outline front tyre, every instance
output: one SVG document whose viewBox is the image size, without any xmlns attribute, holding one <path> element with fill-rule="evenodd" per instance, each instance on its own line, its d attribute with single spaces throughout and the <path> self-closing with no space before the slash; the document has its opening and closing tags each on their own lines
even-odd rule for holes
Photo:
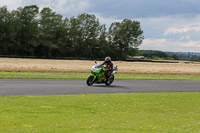
<svg viewBox="0 0 200 133">
<path fill-rule="evenodd" d="M 92 86 L 94 82 L 94 77 L 93 76 L 89 76 L 86 82 L 88 86 Z"/>
<path fill-rule="evenodd" d="M 112 75 L 107 79 L 109 80 L 106 80 L 105 84 L 108 86 L 113 83 L 114 79 L 114 75 Z"/>
</svg>

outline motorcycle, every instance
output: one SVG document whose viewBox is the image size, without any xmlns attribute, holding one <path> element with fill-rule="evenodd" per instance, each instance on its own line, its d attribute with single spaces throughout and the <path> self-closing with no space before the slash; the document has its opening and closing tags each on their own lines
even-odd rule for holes
<svg viewBox="0 0 200 133">
<path fill-rule="evenodd" d="M 92 86 L 95 83 L 99 84 L 104 83 L 108 86 L 112 84 L 114 80 L 114 74 L 117 73 L 118 68 L 117 67 L 117 66 L 113 68 L 113 71 L 111 73 L 109 78 L 107 80 L 106 77 L 107 70 L 102 64 L 98 64 L 95 60 L 96 65 L 92 66 L 91 70 L 91 74 L 88 78 L 86 82 L 88 86 Z"/>
</svg>

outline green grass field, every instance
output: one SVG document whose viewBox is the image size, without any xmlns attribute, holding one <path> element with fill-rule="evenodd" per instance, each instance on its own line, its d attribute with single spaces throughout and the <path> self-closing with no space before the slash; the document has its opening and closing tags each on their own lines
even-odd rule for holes
<svg viewBox="0 0 200 133">
<path fill-rule="evenodd" d="M 0 97 L 0 133 L 21 133 L 25 132 L 47 133 L 59 132 L 63 133 L 80 132 L 84 132 L 114 133 L 128 132 L 139 133 L 137 132 L 145 133 L 200 133 L 200 93 L 134 93 L 132 94 L 100 94 L 78 95 L 52 96 L 26 96 L 4 97 Z M 38 79 L 87 79 L 90 73 L 58 73 L 24 72 L 0 72 L 0 78 L 15 78 Z M 134 74 L 117 74 L 114 78 L 126 80 L 128 79 L 139 80 L 200 80 L 200 76 L 196 75 L 156 75 Z"/>
<path fill-rule="evenodd" d="M 87 79 L 90 74 L 88 73 L 57 73 L 39 72 L 0 72 L 0 78 L 16 78 L 33 79 Z M 199 82 L 200 78 L 200 75 L 165 75 L 157 74 L 153 75 L 145 74 L 116 74 L 115 77 L 115 79 L 128 80 L 198 80 Z"/>
<path fill-rule="evenodd" d="M 84 132 L 114 133 L 128 132 L 139 133 L 191 133 L 200 133 L 200 93 L 135 93 L 133 94 L 103 94 L 81 95 L 50 96 L 28 96 L 6 97 L 0 97 L 0 132 L 7 133 L 21 133 L 26 132 L 35 133 L 39 132 L 43 133 L 60 132 L 58 133 Z"/>
</svg>

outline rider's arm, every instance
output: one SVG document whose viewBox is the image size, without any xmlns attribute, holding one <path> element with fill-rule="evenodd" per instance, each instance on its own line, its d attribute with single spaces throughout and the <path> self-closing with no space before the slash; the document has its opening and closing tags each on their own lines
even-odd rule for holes
<svg viewBox="0 0 200 133">
<path fill-rule="evenodd" d="M 100 65 L 105 65 L 105 62 L 104 62 Z"/>
<path fill-rule="evenodd" d="M 110 66 L 110 70 L 113 71 L 113 63 L 111 63 Z"/>
</svg>

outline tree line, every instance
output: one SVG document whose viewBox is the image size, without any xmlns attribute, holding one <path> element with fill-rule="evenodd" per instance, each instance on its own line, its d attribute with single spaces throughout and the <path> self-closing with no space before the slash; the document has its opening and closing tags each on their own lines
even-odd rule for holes
<svg viewBox="0 0 200 133">
<path fill-rule="evenodd" d="M 178 56 L 175 54 L 169 54 L 169 53 L 157 50 L 139 50 L 136 55 L 141 56 L 143 56 L 147 59 L 163 60 L 179 60 L 179 56 Z"/>
<path fill-rule="evenodd" d="M 103 58 L 108 55 L 115 59 L 123 60 L 128 56 L 126 55 L 132 56 L 136 54 L 137 48 L 141 45 L 144 38 L 142 28 L 141 30 L 140 22 L 128 19 L 125 19 L 121 22 L 113 22 L 108 29 L 107 29 L 105 24 L 101 24 L 96 16 L 91 14 L 81 14 L 76 17 L 72 17 L 68 18 L 61 15 L 55 12 L 51 8 L 46 7 L 41 10 L 35 5 L 29 5 L 31 6 L 19 7 L 18 9 L 11 11 L 8 10 L 6 6 L 0 7 L 0 55 L 28 56 L 47 57 L 74 57 L 97 58 Z"/>
<path fill-rule="evenodd" d="M 136 54 L 136 56 L 143 56 L 146 58 L 144 59 L 157 60 L 178 60 L 193 61 L 200 61 L 200 53 L 196 52 L 171 52 L 156 50 L 138 50 Z"/>
</svg>

